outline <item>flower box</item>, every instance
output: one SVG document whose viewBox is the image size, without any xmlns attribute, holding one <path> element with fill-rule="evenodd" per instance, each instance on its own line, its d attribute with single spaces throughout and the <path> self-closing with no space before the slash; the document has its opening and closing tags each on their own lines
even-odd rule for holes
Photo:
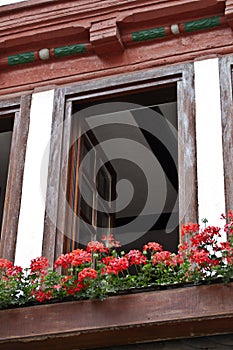
<svg viewBox="0 0 233 350">
<path fill-rule="evenodd" d="M 104 301 L 96 300 L 73 301 L 1 310 L 0 315 L 1 324 L 0 329 L 0 349 L 9 350 L 34 349 L 58 350 L 102 348 L 110 346 L 188 337 L 233 333 L 233 283 L 225 284 L 218 283 L 209 285 L 191 286 L 184 288 L 165 289 L 158 291 L 151 291 L 112 296 Z"/>
</svg>

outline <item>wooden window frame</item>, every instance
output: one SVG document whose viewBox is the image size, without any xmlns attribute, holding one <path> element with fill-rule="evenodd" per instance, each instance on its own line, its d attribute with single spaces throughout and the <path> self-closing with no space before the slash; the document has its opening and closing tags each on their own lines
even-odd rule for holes
<svg viewBox="0 0 233 350">
<path fill-rule="evenodd" d="M 194 84 L 194 70 L 192 62 L 171 67 L 151 69 L 147 71 L 132 73 L 126 75 L 104 78 L 84 83 L 80 83 L 74 86 L 55 89 L 55 94 L 50 151 L 49 171 L 46 204 L 45 224 L 44 228 L 43 249 L 43 255 L 47 256 L 51 263 L 62 253 L 63 241 L 63 233 L 56 227 L 60 227 L 65 233 L 65 205 L 62 201 L 60 195 L 61 187 L 66 188 L 68 173 L 67 155 L 69 150 L 71 117 L 73 101 L 86 101 L 95 98 L 109 98 L 120 93 L 132 93 L 139 90 L 145 90 L 154 87 L 161 87 L 171 84 L 177 83 L 178 127 L 178 136 L 183 145 L 188 145 L 188 147 L 180 147 L 178 152 L 179 154 L 179 164 L 178 168 L 179 178 L 179 209 L 180 223 L 193 221 L 197 222 L 197 189 L 196 152 L 195 125 Z M 62 125 L 65 116 L 68 127 L 58 129 L 58 125 Z M 60 167 L 63 166 L 62 172 Z"/>
<path fill-rule="evenodd" d="M 233 140 L 232 136 L 233 130 L 233 57 L 231 54 L 230 56 L 226 56 L 219 59 L 220 81 L 221 108 L 222 120 L 222 131 L 223 153 L 224 176 L 225 194 L 226 212 L 233 209 L 233 184 L 232 180 L 233 168 Z"/>
<path fill-rule="evenodd" d="M 26 147 L 29 128 L 30 114 L 31 95 L 25 95 L 25 96 L 3 100 L 0 101 L 0 115 L 9 114 L 14 117 L 14 122 L 10 154 L 8 170 L 8 174 L 3 215 L 0 244 L 0 256 L 10 260 L 14 262 L 16 244 L 18 223 L 21 199 L 24 165 L 26 151 Z"/>
</svg>

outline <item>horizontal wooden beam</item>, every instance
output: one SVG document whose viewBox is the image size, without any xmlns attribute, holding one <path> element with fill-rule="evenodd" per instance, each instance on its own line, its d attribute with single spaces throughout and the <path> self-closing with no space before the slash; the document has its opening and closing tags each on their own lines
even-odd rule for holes
<svg viewBox="0 0 233 350">
<path fill-rule="evenodd" d="M 24 349 L 39 349 L 44 348 L 48 350 L 73 349 L 87 349 L 113 345 L 129 344 L 131 343 L 198 336 L 233 333 L 233 306 L 232 301 L 233 283 L 227 285 L 221 284 L 216 284 L 128 294 L 110 297 L 104 301 L 94 300 L 67 302 L 3 310 L 0 311 L 1 326 L 0 331 L 0 349 L 9 350 L 13 348 L 17 350 Z"/>
<path fill-rule="evenodd" d="M 232 0 L 161 0 L 157 1 L 145 0 L 104 0 L 80 0 L 79 2 L 72 0 L 27 0 L 29 1 L 0 7 L 1 22 L 0 27 L 0 66 L 1 80 L 0 95 L 57 86 L 63 84 L 72 84 L 79 81 L 87 81 L 100 77 L 121 74 L 136 70 L 140 71 L 154 66 L 167 65 L 189 61 L 202 56 L 227 54 L 233 52 L 233 42 L 229 10 L 227 20 L 225 14 L 225 3 L 228 2 L 228 11 Z"/>
</svg>

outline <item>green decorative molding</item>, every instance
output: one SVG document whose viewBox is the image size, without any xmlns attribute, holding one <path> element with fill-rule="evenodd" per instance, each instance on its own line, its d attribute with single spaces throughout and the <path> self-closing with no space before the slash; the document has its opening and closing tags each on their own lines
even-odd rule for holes
<svg viewBox="0 0 233 350">
<path fill-rule="evenodd" d="M 219 26 L 220 24 L 220 17 L 218 16 L 213 16 L 215 17 L 206 18 L 198 20 L 188 22 L 184 23 L 184 28 L 186 32 L 191 32 L 201 30 L 203 30 Z"/>
<path fill-rule="evenodd" d="M 25 52 L 27 53 L 18 54 L 11 56 L 8 57 L 8 63 L 10 66 L 14 66 L 15 65 L 27 63 L 34 62 L 34 52 Z"/>
<path fill-rule="evenodd" d="M 135 41 L 143 41 L 155 39 L 165 37 L 166 33 L 165 32 L 165 28 L 163 27 L 159 27 L 161 28 L 157 28 L 135 32 L 132 33 L 132 40 Z"/>
<path fill-rule="evenodd" d="M 76 45 L 71 45 L 62 47 L 58 47 L 54 49 L 54 53 L 55 57 L 60 58 L 58 57 L 63 57 L 71 55 L 75 55 L 77 54 L 84 53 L 86 52 L 86 48 L 84 44 L 74 44 Z"/>
</svg>

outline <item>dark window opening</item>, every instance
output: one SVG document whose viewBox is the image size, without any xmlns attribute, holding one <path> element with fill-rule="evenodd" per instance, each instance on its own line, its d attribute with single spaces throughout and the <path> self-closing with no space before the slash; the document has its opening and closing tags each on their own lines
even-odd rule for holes
<svg viewBox="0 0 233 350">
<path fill-rule="evenodd" d="M 73 223 L 68 223 L 69 231 L 66 238 L 65 251 L 84 246 L 91 240 L 100 240 L 104 236 L 113 233 L 116 239 L 120 241 L 124 250 L 135 249 L 142 249 L 143 245 L 149 241 L 158 241 L 165 249 L 176 252 L 179 241 L 178 184 L 177 90 L 175 85 L 171 85 L 165 88 L 138 92 L 130 95 L 123 95 L 104 100 L 100 99 L 81 104 L 73 102 L 73 115 L 72 136 L 73 144 L 70 151 L 70 175 L 67 199 L 75 215 L 70 219 Z"/>
<path fill-rule="evenodd" d="M 1 232 L 3 217 L 5 198 L 6 189 L 7 183 L 8 170 L 10 154 L 12 135 L 13 130 L 14 118 L 11 116 L 5 116 L 0 118 L 0 232 Z"/>
</svg>

